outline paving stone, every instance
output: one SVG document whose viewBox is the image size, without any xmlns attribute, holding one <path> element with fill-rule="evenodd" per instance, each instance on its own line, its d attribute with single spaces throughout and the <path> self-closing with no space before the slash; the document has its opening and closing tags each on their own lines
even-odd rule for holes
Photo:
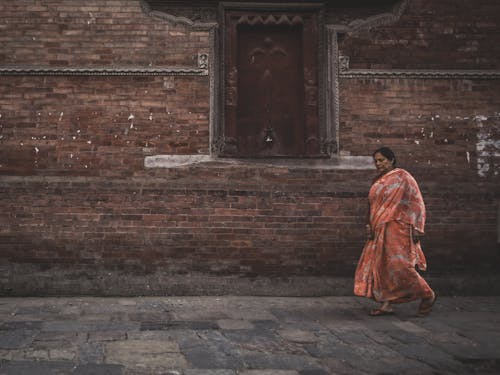
<svg viewBox="0 0 500 375">
<path fill-rule="evenodd" d="M 78 375 L 122 375 L 125 368 L 121 365 L 109 364 L 86 364 L 82 365 L 78 365 L 71 374 Z"/>
<path fill-rule="evenodd" d="M 411 333 L 407 331 L 389 331 L 391 332 L 387 332 L 387 335 L 404 344 L 412 343 L 415 344 L 421 344 L 426 342 L 424 338 L 413 333 Z"/>
<path fill-rule="evenodd" d="M 355 369 L 351 366 L 349 362 L 343 359 L 335 358 L 326 358 L 321 361 L 324 366 L 329 369 L 329 375 L 351 375 L 356 374 Z"/>
<path fill-rule="evenodd" d="M 283 339 L 294 342 L 303 343 L 308 343 L 315 342 L 319 340 L 318 336 L 317 336 L 312 332 L 301 330 L 286 329 L 284 330 L 279 330 L 278 333 Z"/>
<path fill-rule="evenodd" d="M 278 321 L 274 320 L 271 320 L 265 319 L 263 320 L 251 320 L 251 322 L 257 330 L 258 329 L 269 329 L 267 330 L 275 329 L 279 328 L 281 325 Z"/>
<path fill-rule="evenodd" d="M 295 342 L 285 340 L 272 330 L 253 329 L 251 330 L 237 330 L 223 331 L 223 335 L 243 350 L 254 351 L 262 351 L 268 353 L 295 354 L 301 355 L 306 353 L 305 349 L 299 344 Z"/>
<path fill-rule="evenodd" d="M 116 331 L 107 331 L 103 332 L 97 331 L 99 332 L 89 332 L 88 335 L 88 340 L 89 342 L 96 341 L 114 341 L 123 340 L 127 338 L 127 334 L 126 332 Z"/>
<path fill-rule="evenodd" d="M 337 332 L 349 332 L 368 329 L 366 323 L 361 320 L 360 321 L 344 320 L 337 320 L 333 322 L 329 320 L 325 325 L 329 330 Z M 376 322 L 379 329 L 384 329 L 377 324 L 384 322 Z M 389 326 L 393 325 L 389 323 L 385 323 Z"/>
<path fill-rule="evenodd" d="M 47 321 L 42 324 L 42 328 L 44 331 L 65 332 L 80 332 L 103 331 L 122 331 L 137 330 L 139 327 L 139 323 L 135 322 L 126 322 L 94 321 Z"/>
<path fill-rule="evenodd" d="M 491 375 L 496 374 L 500 374 L 500 358 L 496 358 L 492 359 L 472 359 L 460 360 L 465 366 L 464 370 L 463 370 L 465 374 L 487 374 Z"/>
<path fill-rule="evenodd" d="M 407 343 L 407 344 L 394 347 L 392 348 L 406 357 L 413 359 L 419 362 L 424 363 L 431 367 L 441 371 L 448 370 L 458 372 L 462 366 L 460 362 L 454 359 L 452 356 L 436 347 L 432 346 L 427 343 L 423 344 Z"/>
<path fill-rule="evenodd" d="M 59 344 L 64 343 L 73 343 L 86 342 L 88 338 L 87 332 L 53 332 L 41 331 L 36 337 L 35 342 L 55 342 Z"/>
<path fill-rule="evenodd" d="M 229 330 L 245 330 L 252 329 L 255 327 L 254 326 L 250 321 L 246 320 L 224 319 L 225 320 L 221 320 L 217 321 L 218 326 L 222 329 Z"/>
<path fill-rule="evenodd" d="M 239 373 L 239 374 L 244 375 L 299 375 L 299 372 L 291 370 L 278 370 L 275 369 L 271 370 L 248 370 L 240 372 Z"/>
<path fill-rule="evenodd" d="M 18 360 L 24 359 L 29 360 L 27 359 L 39 361 L 40 360 L 50 360 L 50 355 L 49 350 L 37 349 L 28 349 L 23 352 L 24 354 L 23 356 L 19 358 L 15 358 L 11 357 L 11 359 L 20 359 Z M 16 356 L 20 355 L 17 351 Z"/>
<path fill-rule="evenodd" d="M 280 344 L 283 342 L 282 338 L 273 331 L 269 330 L 253 329 L 249 330 L 243 329 L 245 330 L 233 330 L 223 331 L 223 336 L 227 338 L 233 342 L 240 344 L 253 345 L 262 345 L 262 349 L 263 348 L 267 350 L 274 345 L 271 343 L 276 343 Z"/>
<path fill-rule="evenodd" d="M 459 356 L 463 358 L 478 359 L 485 359 L 500 358 L 500 346 L 499 339 L 500 335 L 493 332 L 475 332 L 475 333 L 464 331 L 464 335 L 466 335 L 473 342 L 472 346 L 466 346 L 462 345 L 460 346 L 466 350 Z M 452 346 L 446 343 L 442 345 L 445 349 L 450 349 Z"/>
<path fill-rule="evenodd" d="M 121 364 L 127 367 L 135 367 L 153 369 L 182 369 L 188 367 L 185 358 L 180 352 L 178 344 L 175 342 L 146 340 L 127 340 L 121 341 L 109 342 L 105 344 L 105 363 L 110 364 Z"/>
<path fill-rule="evenodd" d="M 415 334 L 416 335 L 428 335 L 432 332 L 412 322 L 408 321 L 396 321 L 392 323 L 395 324 L 393 325 L 404 331 Z"/>
<path fill-rule="evenodd" d="M 196 347 L 182 351 L 190 365 L 197 368 L 206 369 L 224 368 L 233 369 L 238 369 L 243 367 L 243 360 L 237 355 L 235 353 L 229 352 L 212 347 Z"/>
<path fill-rule="evenodd" d="M 43 321 L 9 321 L 7 322 L 3 322 L 1 326 L 0 327 L 0 331 L 7 330 L 27 330 L 38 331 L 41 329 Z"/>
<path fill-rule="evenodd" d="M 425 363 L 413 359 L 402 357 L 396 358 L 383 358 L 379 360 L 374 360 L 370 361 L 371 365 L 367 364 L 362 365 L 354 364 L 354 366 L 358 371 L 362 371 L 363 369 L 368 368 L 375 374 L 400 375 L 402 374 L 407 375 L 458 375 L 454 373 L 447 373 L 442 371 L 438 371 L 434 368 Z M 368 366 L 370 367 L 363 367 Z"/>
<path fill-rule="evenodd" d="M 173 341 L 179 343 L 179 345 L 186 341 L 192 342 L 193 341 L 199 340 L 198 331 L 194 330 L 180 329 L 174 329 L 170 330 L 138 331 L 133 331 L 127 332 L 127 338 L 130 340 L 142 340 L 165 341 Z"/>
<path fill-rule="evenodd" d="M 378 344 L 383 345 L 389 346 L 392 345 L 397 345 L 401 342 L 391 337 L 386 333 L 382 331 L 371 330 L 367 330 L 363 332 L 370 340 Z"/>
<path fill-rule="evenodd" d="M 212 329 L 217 329 L 219 328 L 216 322 L 212 321 L 170 321 L 166 322 L 142 322 L 140 326 L 141 330 L 156 330 L 179 329 L 205 330 Z"/>
<path fill-rule="evenodd" d="M 79 346 L 78 351 L 78 362 L 84 364 L 88 363 L 95 364 L 100 364 L 104 362 L 104 358 L 105 352 L 104 344 L 101 342 L 89 342 Z"/>
<path fill-rule="evenodd" d="M 4 330 L 0 331 L 0 349 L 18 349 L 27 347 L 31 345 L 39 331 L 32 330 L 28 329 L 15 329 L 11 330 Z"/>
<path fill-rule="evenodd" d="M 181 349 L 191 367 L 205 369 L 239 369 L 244 367 L 243 362 L 239 354 L 238 347 L 232 342 L 218 332 L 207 331 L 199 333 L 197 338 L 193 339 L 184 339 L 180 341 Z"/>
<path fill-rule="evenodd" d="M 168 321 L 172 320 L 172 319 L 168 313 L 162 312 L 131 312 L 133 313 L 128 313 L 126 314 L 127 320 L 134 321 L 144 322 L 146 321 L 153 322 L 157 321 L 159 322 Z"/>
<path fill-rule="evenodd" d="M 76 348 L 79 343 L 78 342 L 64 341 L 45 341 L 35 340 L 30 347 L 30 348 L 38 350 L 44 350 L 48 351 L 62 349 L 68 350 L 71 349 L 76 352 Z"/>
<path fill-rule="evenodd" d="M 338 337 L 341 341 L 350 345 L 362 345 L 366 343 L 367 341 L 371 341 L 369 337 L 366 335 L 364 331 L 360 330 L 347 331 L 343 330 L 340 331 L 336 329 L 333 329 L 332 332 L 334 335 Z"/>
<path fill-rule="evenodd" d="M 183 374 L 184 375 L 238 375 L 236 374 L 240 375 L 243 373 L 241 372 L 237 372 L 233 370 L 221 369 L 186 369 Z"/>
<path fill-rule="evenodd" d="M 276 316 L 277 320 L 284 322 L 297 322 L 306 321 L 310 319 L 310 316 L 304 312 L 300 310 L 295 310 L 280 308 L 272 308 L 270 310 L 273 315 Z"/>
<path fill-rule="evenodd" d="M 48 350 L 48 352 L 50 360 L 62 360 L 73 361 L 77 356 L 76 350 L 72 348 L 68 349 L 61 349 L 57 348 L 59 349 L 52 349 Z"/>
<path fill-rule="evenodd" d="M 327 370 L 319 369 L 313 369 L 311 370 L 305 370 L 299 371 L 299 375 L 331 375 L 331 373 L 326 371 Z"/>
<path fill-rule="evenodd" d="M 231 318 L 227 313 L 227 305 L 221 300 L 217 301 L 215 297 L 211 300 L 194 298 L 190 299 L 183 299 L 180 305 L 169 306 L 169 311 L 173 320 L 182 321 L 214 321 Z"/>
<path fill-rule="evenodd" d="M 312 356 L 316 358 L 324 358 L 333 357 L 342 359 L 345 358 L 350 358 L 353 352 L 351 345 L 349 345 L 341 341 L 337 338 L 323 338 L 320 342 L 309 344 L 303 345 L 308 352 Z"/>
<path fill-rule="evenodd" d="M 267 369 L 284 370 L 295 370 L 316 369 L 319 367 L 317 361 L 310 357 L 303 355 L 273 354 L 258 352 L 245 352 L 241 354 L 246 366 L 251 369 L 259 369 L 263 370 Z"/>
<path fill-rule="evenodd" d="M 180 370 L 155 369 L 153 372 L 151 369 L 131 368 L 124 368 L 123 373 L 123 375 L 184 375 L 184 371 Z"/>
<path fill-rule="evenodd" d="M 367 311 L 374 305 L 372 301 L 350 297 L 289 298 L 273 297 L 229 297 L 69 298 L 0 298 L 0 317 L 4 319 L 0 325 L 0 375 L 28 375 L 35 374 L 66 375 L 77 373 L 133 375 L 260 375 L 264 374 L 325 375 L 373 375 L 482 375 L 500 373 L 500 297 L 440 298 L 439 305 L 428 318 L 415 318 L 416 303 L 399 305 L 395 315 L 375 318 L 367 316 Z"/>
<path fill-rule="evenodd" d="M 66 375 L 71 374 L 75 366 L 70 362 L 44 361 L 2 361 L 0 364 L 0 374 L 3 375 Z"/>
</svg>

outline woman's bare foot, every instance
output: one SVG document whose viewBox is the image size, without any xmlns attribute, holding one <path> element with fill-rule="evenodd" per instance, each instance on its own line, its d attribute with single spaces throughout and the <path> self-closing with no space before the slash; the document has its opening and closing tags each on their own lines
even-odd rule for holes
<svg viewBox="0 0 500 375">
<path fill-rule="evenodd" d="M 369 314 L 371 316 L 391 315 L 394 314 L 394 310 L 392 308 L 390 303 L 388 302 L 383 302 L 383 304 L 378 308 L 372 309 Z"/>
<path fill-rule="evenodd" d="M 433 293 L 432 297 L 424 299 L 422 299 L 421 303 L 420 303 L 417 315 L 419 317 L 424 317 L 430 314 L 435 303 L 437 299 L 437 295 L 433 292 Z"/>
</svg>

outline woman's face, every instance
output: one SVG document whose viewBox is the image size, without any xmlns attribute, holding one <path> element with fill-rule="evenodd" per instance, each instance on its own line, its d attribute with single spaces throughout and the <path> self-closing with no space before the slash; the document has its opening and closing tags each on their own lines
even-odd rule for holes
<svg viewBox="0 0 500 375">
<path fill-rule="evenodd" d="M 394 168 L 393 161 L 388 159 L 383 155 L 378 152 L 374 154 L 374 162 L 377 169 L 380 174 L 384 174 L 388 172 Z"/>
</svg>

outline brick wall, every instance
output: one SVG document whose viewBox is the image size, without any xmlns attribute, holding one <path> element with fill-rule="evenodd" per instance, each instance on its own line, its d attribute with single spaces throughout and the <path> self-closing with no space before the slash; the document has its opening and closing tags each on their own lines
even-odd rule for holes
<svg viewBox="0 0 500 375">
<path fill-rule="evenodd" d="M 146 155 L 209 155 L 210 75 L 154 75 L 14 75 L 0 76 L 0 206 L 5 214 L 0 216 L 0 289 L 3 294 L 55 294 L 59 293 L 130 294 L 237 293 L 272 294 L 301 294 L 350 293 L 353 272 L 363 244 L 366 196 L 373 173 L 369 166 L 360 170 L 289 163 L 215 160 L 211 162 L 171 168 L 144 168 Z M 497 220 L 499 201 L 498 157 L 500 80 L 465 77 L 433 78 L 339 77 L 339 155 L 366 156 L 383 144 L 393 147 L 400 165 L 416 175 L 428 207 L 427 235 L 424 241 L 431 280 L 446 293 L 476 289 L 450 280 L 471 280 L 470 274 L 492 277 L 498 270 Z M 142 10 L 140 1 L 37 1 L 2 2 L 0 66 L 107 67 L 196 67 L 198 53 L 210 52 L 209 31 L 201 31 L 150 17 Z M 411 0 L 400 21 L 356 35 L 344 35 L 339 45 L 340 54 L 350 56 L 351 68 L 418 69 L 499 69 L 498 22 L 492 15 L 498 7 L 495 1 L 482 1 L 472 10 L 466 2 L 436 2 Z"/>
<path fill-rule="evenodd" d="M 388 26 L 382 26 L 365 31 L 341 41 L 340 48 L 343 54 L 350 56 L 353 68 L 441 69 L 498 69 L 500 65 L 500 46 L 498 42 L 499 23 L 498 18 L 499 4 L 491 0 L 481 0 L 474 2 L 463 0 L 444 0 L 437 3 L 426 0 L 413 0 L 408 2 L 407 8 L 399 21 Z"/>
<path fill-rule="evenodd" d="M 432 173 L 437 169 L 441 173 L 451 173 L 475 179 L 479 173 L 478 169 L 482 159 L 481 146 L 486 135 L 493 142 L 498 139 L 499 133 L 500 117 L 497 111 L 500 88 L 500 80 L 442 79 L 377 79 L 372 80 L 356 79 L 343 79 L 340 83 L 341 101 L 340 146 L 357 155 L 363 155 L 382 144 L 387 145 L 394 149 L 400 161 L 406 166 L 414 170 L 419 169 Z M 495 172 L 492 167 L 485 174 L 495 178 Z M 498 159 L 490 161 L 492 165 L 498 165 Z"/>
<path fill-rule="evenodd" d="M 143 168 L 145 156 L 153 154 L 187 154 L 208 153 L 208 77 L 157 76 L 147 77 L 125 77 L 121 76 L 105 77 L 94 76 L 84 77 L 27 77 L 2 77 L 0 88 L 0 108 L 2 131 L 2 147 L 0 151 L 1 173 L 41 174 L 56 173 L 95 175 L 122 174 L 129 175 Z"/>
<path fill-rule="evenodd" d="M 83 2 L 76 0 L 22 0 L 13 2 L 1 2 L 0 9 L 2 16 L 0 41 L 2 45 L 0 60 L 2 64 L 43 64 L 55 66 L 76 66 L 80 65 L 93 66 L 128 65 L 160 66 L 177 65 L 189 66 L 196 63 L 196 54 L 201 50 L 208 51 L 208 33 L 190 30 L 147 16 L 140 5 L 144 3 L 140 0 L 91 0 Z"/>
</svg>

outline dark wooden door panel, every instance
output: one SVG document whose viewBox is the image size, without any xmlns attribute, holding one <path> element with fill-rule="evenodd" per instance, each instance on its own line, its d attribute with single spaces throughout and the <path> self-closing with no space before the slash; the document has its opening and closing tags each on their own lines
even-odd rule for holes
<svg viewBox="0 0 500 375">
<path fill-rule="evenodd" d="M 228 155 L 243 157 L 292 157 L 315 156 L 319 153 L 318 142 L 318 108 L 316 99 L 317 85 L 317 49 L 318 41 L 316 13 L 276 13 L 270 12 L 228 11 L 225 15 L 225 41 L 224 58 L 225 116 L 224 133 Z"/>
<path fill-rule="evenodd" d="M 260 155 L 267 156 L 290 156 L 303 154 L 304 135 L 303 100 L 303 71 L 301 61 L 301 31 L 300 27 L 258 25 L 253 27 L 243 26 L 238 28 L 238 58 L 237 62 L 238 76 L 238 89 L 239 96 L 237 112 L 237 138 L 240 156 Z"/>
</svg>

